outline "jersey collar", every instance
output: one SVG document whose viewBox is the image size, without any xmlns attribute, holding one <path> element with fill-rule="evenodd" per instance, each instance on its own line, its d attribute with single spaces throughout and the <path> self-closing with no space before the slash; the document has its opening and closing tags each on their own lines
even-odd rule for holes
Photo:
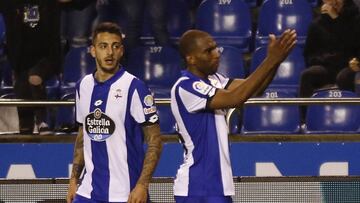
<svg viewBox="0 0 360 203">
<path fill-rule="evenodd" d="M 95 75 L 96 69 L 93 73 L 93 78 L 96 84 L 109 84 L 109 85 L 115 82 L 116 81 L 124 74 L 125 70 L 123 66 L 120 66 L 119 70 L 111 77 L 107 80 L 103 82 L 100 82 L 96 80 Z"/>
</svg>

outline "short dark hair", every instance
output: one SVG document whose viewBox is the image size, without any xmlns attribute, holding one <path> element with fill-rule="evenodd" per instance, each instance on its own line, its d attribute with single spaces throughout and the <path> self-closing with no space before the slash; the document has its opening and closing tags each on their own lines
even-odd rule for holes
<svg viewBox="0 0 360 203">
<path fill-rule="evenodd" d="M 121 29 L 116 23 L 110 22 L 103 22 L 99 24 L 98 24 L 93 31 L 92 36 L 92 44 L 94 44 L 96 38 L 99 33 L 109 32 L 107 33 L 109 33 L 118 35 L 121 39 L 122 42 L 123 40 L 123 32 L 122 34 Z"/>
</svg>

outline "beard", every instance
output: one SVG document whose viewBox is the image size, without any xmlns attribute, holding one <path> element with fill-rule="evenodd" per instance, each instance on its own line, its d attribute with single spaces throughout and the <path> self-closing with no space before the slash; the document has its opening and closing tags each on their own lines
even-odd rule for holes
<svg viewBox="0 0 360 203">
<path fill-rule="evenodd" d="M 109 66 L 105 64 L 105 62 L 100 59 L 96 59 L 98 66 L 98 67 L 101 71 L 105 73 L 112 74 L 116 72 L 119 68 L 120 62 L 120 60 L 116 60 L 113 66 L 109 67 Z"/>
</svg>

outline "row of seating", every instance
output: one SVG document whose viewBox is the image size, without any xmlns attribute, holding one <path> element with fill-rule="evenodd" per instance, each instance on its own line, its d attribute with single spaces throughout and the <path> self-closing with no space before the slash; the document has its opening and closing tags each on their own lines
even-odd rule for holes
<svg viewBox="0 0 360 203">
<path fill-rule="evenodd" d="M 344 134 L 351 134 L 360 133 L 360 105 L 333 104 L 327 105 L 310 105 L 307 107 L 305 123 L 301 123 L 300 105 L 247 105 L 240 111 L 232 111 L 228 121 L 229 133 L 234 134 L 252 135 L 253 134 L 335 134 L 339 133 Z M 176 134 L 176 123 L 169 105 L 158 104 L 158 113 L 160 118 L 160 126 L 162 134 Z M 60 107 L 56 120 L 55 129 L 68 132 L 74 129 L 74 117 L 75 111 L 73 107 Z M 357 96 L 353 92 L 336 90 L 323 90 L 314 94 L 312 98 L 353 98 Z M 262 97 L 265 98 L 294 98 L 291 94 L 275 89 L 268 89 Z"/>
<path fill-rule="evenodd" d="M 128 54 L 128 64 L 125 68 L 130 72 L 142 79 L 154 90 L 157 97 L 164 98 L 169 98 L 169 89 L 180 75 L 183 65 L 178 51 L 170 47 L 150 46 L 143 46 L 135 49 Z M 84 46 L 80 47 L 72 47 L 67 54 L 64 61 L 63 72 L 60 81 L 54 78 L 47 82 L 50 97 L 55 99 L 74 92 L 74 88 L 77 81 L 86 74 L 92 73 L 95 69 L 95 61 L 88 52 L 88 47 Z M 228 46 L 218 47 L 221 54 L 220 64 L 218 71 L 224 75 L 231 78 L 244 78 L 255 70 L 266 56 L 266 47 L 260 47 L 254 52 L 249 70 L 245 65 L 241 50 L 235 47 Z M 270 88 L 284 89 L 296 96 L 299 83 L 300 75 L 305 66 L 301 47 L 295 47 L 294 49 L 281 65 L 274 79 L 270 85 Z M 9 65 L 3 63 L 0 81 L 1 81 L 0 91 L 0 95 L 11 93 L 13 84 L 12 81 L 11 69 Z"/>
<path fill-rule="evenodd" d="M 216 40 L 219 44 L 235 46 L 245 51 L 249 51 L 253 45 L 253 38 L 255 38 L 255 47 L 264 46 L 268 41 L 269 32 L 278 35 L 286 29 L 291 28 L 297 30 L 299 40 L 299 44 L 304 44 L 308 26 L 312 19 L 312 6 L 314 0 L 307 1 L 285 0 L 266 0 L 261 4 L 258 19 L 252 19 L 249 5 L 254 5 L 257 0 L 207 0 L 202 2 L 198 8 L 193 18 L 187 0 L 173 0 L 167 3 L 167 27 L 172 40 L 176 43 L 180 36 L 188 29 L 195 28 L 209 32 Z M 149 18 L 145 16 L 143 33 L 141 38 L 144 43 L 152 46 L 155 42 L 151 32 Z M 3 44 L 5 29 L 1 16 L 0 18 L 0 44 Z M 118 23 L 126 29 L 126 18 L 120 18 Z M 256 32 L 252 27 L 257 24 Z"/>
<path fill-rule="evenodd" d="M 304 0 L 265 0 L 259 7 L 259 14 L 255 20 L 253 17 L 250 5 L 256 2 L 255 0 L 207 0 L 202 2 L 197 9 L 194 16 L 192 13 L 187 0 L 173 0 L 167 3 L 167 27 L 172 41 L 176 43 L 181 35 L 187 30 L 194 28 L 206 31 L 210 33 L 220 45 L 225 45 L 236 46 L 245 52 L 252 51 L 253 46 L 257 47 L 262 46 L 268 43 L 268 35 L 271 33 L 278 35 L 286 29 L 296 29 L 298 36 L 298 44 L 304 44 L 309 24 L 313 17 L 313 9 L 311 2 Z M 154 45 L 155 41 L 153 35 L 152 37 L 150 18 L 145 15 L 142 35 L 141 39 L 145 45 Z M 99 16 L 106 16 L 106 19 L 117 19 L 118 23 L 124 28 L 126 28 L 126 17 L 120 18 L 116 16 L 111 17 L 109 13 L 100 13 L 105 11 L 100 11 Z"/>
</svg>

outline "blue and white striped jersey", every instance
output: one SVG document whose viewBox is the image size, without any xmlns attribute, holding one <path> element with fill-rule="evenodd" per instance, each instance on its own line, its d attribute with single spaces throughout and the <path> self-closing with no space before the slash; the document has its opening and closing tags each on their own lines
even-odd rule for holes
<svg viewBox="0 0 360 203">
<path fill-rule="evenodd" d="M 178 170 L 174 185 L 174 196 L 227 196 L 234 195 L 234 186 L 231 165 L 229 155 L 228 134 L 228 130 L 225 118 L 226 111 L 222 110 L 212 110 L 207 108 L 207 104 L 215 94 L 217 88 L 225 88 L 230 82 L 230 80 L 219 74 L 210 75 L 207 80 L 203 80 L 187 71 L 183 71 L 182 76 L 174 85 L 171 92 L 171 108 L 178 125 L 179 131 L 181 135 L 185 151 L 184 162 Z"/>
<path fill-rule="evenodd" d="M 77 194 L 87 198 L 101 201 L 116 202 L 127 202 L 129 194 L 136 184 L 142 169 L 144 157 L 143 141 L 144 137 L 141 125 L 147 123 L 156 123 L 158 119 L 153 97 L 145 84 L 134 76 L 127 72 L 122 68 L 112 77 L 104 82 L 98 82 L 92 74 L 86 76 L 77 84 L 76 99 L 76 120 L 83 125 L 84 143 L 85 174 L 81 184 L 78 189 Z"/>
</svg>

